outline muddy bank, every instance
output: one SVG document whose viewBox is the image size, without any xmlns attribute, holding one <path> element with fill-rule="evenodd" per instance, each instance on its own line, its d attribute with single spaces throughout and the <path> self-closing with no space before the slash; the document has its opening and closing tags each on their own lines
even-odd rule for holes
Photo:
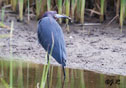
<svg viewBox="0 0 126 88">
<path fill-rule="evenodd" d="M 65 25 L 62 25 L 62 26 L 64 33 L 66 43 L 67 51 L 67 67 L 74 68 L 84 69 L 110 74 L 117 74 L 126 75 L 126 32 L 124 29 L 122 34 L 120 31 L 119 27 L 116 24 L 108 26 L 107 27 L 103 24 L 99 26 L 84 26 L 84 30 L 83 31 L 81 27 L 76 24 L 72 24 L 74 25 L 70 25 L 70 33 L 67 33 L 66 30 Z M 46 63 L 46 58 L 45 60 L 46 53 L 42 47 L 38 43 L 36 30 L 37 32 L 37 23 L 36 21 L 32 21 L 28 24 L 25 22 L 21 23 L 16 21 L 15 16 L 10 16 L 12 17 L 7 18 L 5 22 L 5 24 L 10 25 L 10 20 L 14 20 L 14 25 L 13 40 L 12 44 L 13 50 L 13 56 L 17 58 L 17 59 L 21 59 L 27 61 L 32 61 L 36 63 Z M 4 39 L 0 39 L 0 57 L 9 57 L 9 38 L 2 38 Z M 4 28 L 0 28 L 0 34 L 7 34 L 10 32 Z M 54 64 L 59 65 L 54 59 L 51 59 L 51 64 Z"/>
</svg>

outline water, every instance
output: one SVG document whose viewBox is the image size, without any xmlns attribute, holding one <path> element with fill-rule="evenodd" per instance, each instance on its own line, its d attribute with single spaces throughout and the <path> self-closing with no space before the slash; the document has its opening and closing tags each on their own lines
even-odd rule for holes
<svg viewBox="0 0 126 88">
<path fill-rule="evenodd" d="M 97 73 L 90 71 L 75 69 L 73 69 L 65 68 L 66 72 L 66 78 L 65 82 L 63 79 L 63 75 L 62 68 L 57 66 L 54 66 L 50 65 L 49 73 L 48 78 L 47 82 L 46 80 L 45 88 L 126 88 L 126 78 L 125 76 L 113 75 L 106 75 Z M 41 80 L 43 71 L 43 67 L 44 68 L 42 64 L 38 64 L 26 62 L 18 61 L 13 61 L 12 76 L 13 80 L 12 85 L 13 83 L 13 88 L 40 88 Z M 8 61 L 0 59 L 0 88 L 9 88 L 10 84 L 10 61 Z"/>
</svg>

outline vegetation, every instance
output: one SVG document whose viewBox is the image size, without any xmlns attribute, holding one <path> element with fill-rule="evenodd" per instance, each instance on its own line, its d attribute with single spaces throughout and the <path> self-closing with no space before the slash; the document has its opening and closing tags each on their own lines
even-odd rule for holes
<svg viewBox="0 0 126 88">
<path fill-rule="evenodd" d="M 6 9 L 6 5 L 11 5 L 11 9 L 16 12 L 19 12 L 19 18 L 21 22 L 23 19 L 23 15 L 26 9 L 28 10 L 28 20 L 28 22 L 30 18 L 29 17 L 30 16 L 29 9 L 32 8 L 34 13 L 35 15 L 36 13 L 36 18 L 39 19 L 45 11 L 54 10 L 55 10 L 60 14 L 64 13 L 65 14 L 73 19 L 73 22 L 78 22 L 82 24 L 84 23 L 84 18 L 85 14 L 88 14 L 89 16 L 98 17 L 99 15 L 99 22 L 104 22 L 105 19 L 103 19 L 109 15 L 105 14 L 108 13 L 110 10 L 110 8 L 112 12 L 113 11 L 112 17 L 113 16 L 112 20 L 110 20 L 110 23 L 116 18 L 118 17 L 119 19 L 119 23 L 122 31 L 124 22 L 126 17 L 126 0 L 108 0 L 110 1 L 104 0 L 4 0 L 0 2 L 0 5 L 3 5 L 2 10 L 2 20 L 1 20 L 3 23 L 4 12 Z M 59 20 L 60 24 L 62 21 L 63 20 Z M 67 23 L 68 23 L 67 19 L 66 22 Z M 115 18 L 114 16 L 115 13 Z"/>
</svg>

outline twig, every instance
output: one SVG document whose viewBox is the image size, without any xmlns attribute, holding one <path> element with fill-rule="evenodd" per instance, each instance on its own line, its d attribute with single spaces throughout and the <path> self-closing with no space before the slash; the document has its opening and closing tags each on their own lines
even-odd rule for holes
<svg viewBox="0 0 126 88">
<path fill-rule="evenodd" d="M 83 24 L 78 24 L 81 26 L 85 25 L 86 26 L 92 26 L 97 25 L 101 25 L 101 23 L 85 23 Z"/>
<path fill-rule="evenodd" d="M 97 11 L 90 9 L 84 9 L 91 12 L 92 13 L 94 13 L 98 15 L 101 15 L 101 13 Z"/>
<path fill-rule="evenodd" d="M 109 21 L 109 24 L 108 22 L 107 26 L 111 24 L 119 15 L 115 15 L 117 16 L 113 17 L 113 19 Z"/>
<path fill-rule="evenodd" d="M 10 8 L 11 6 L 11 4 L 7 5 L 6 5 L 2 8 Z"/>
</svg>

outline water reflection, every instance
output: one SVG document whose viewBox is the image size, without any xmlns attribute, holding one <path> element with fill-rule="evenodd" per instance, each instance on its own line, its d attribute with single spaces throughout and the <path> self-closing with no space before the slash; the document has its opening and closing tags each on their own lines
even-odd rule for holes
<svg viewBox="0 0 126 88">
<path fill-rule="evenodd" d="M 66 72 L 66 79 L 67 80 L 63 81 L 64 77 L 62 72 L 62 68 L 61 67 L 53 66 L 51 65 L 50 67 L 48 76 L 47 81 L 45 85 L 45 88 L 126 88 L 126 77 L 122 76 L 113 76 L 100 74 L 89 71 L 84 70 L 74 69 L 65 68 Z M 13 72 L 12 76 L 13 80 L 13 88 L 40 88 L 41 79 L 43 71 L 43 65 L 39 64 L 37 64 L 19 61 L 13 61 Z M 0 88 L 9 88 L 10 82 L 10 62 L 1 59 L 0 62 Z"/>
</svg>

